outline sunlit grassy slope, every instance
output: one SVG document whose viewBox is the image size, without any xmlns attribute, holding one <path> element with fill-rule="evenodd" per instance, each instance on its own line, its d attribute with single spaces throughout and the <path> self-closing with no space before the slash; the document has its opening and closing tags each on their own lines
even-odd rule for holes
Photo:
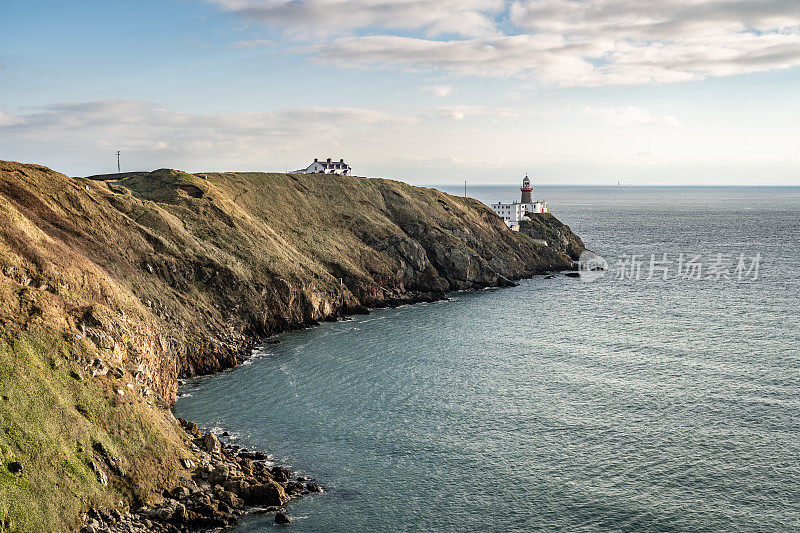
<svg viewBox="0 0 800 533">
<path fill-rule="evenodd" d="M 189 174 L 174 170 L 128 175 L 119 180 L 71 178 L 41 166 L 0 161 L 0 511 L 0 528 L 24 531 L 60 531 L 76 526 L 81 511 L 93 506 L 104 508 L 153 500 L 185 473 L 178 459 L 192 455 L 167 407 L 174 401 L 177 376 L 211 372 L 234 365 L 249 343 L 271 333 L 362 308 L 440 297 L 445 291 L 508 284 L 509 280 L 570 265 L 567 255 L 510 230 L 487 208 L 476 201 L 388 180 L 369 180 L 345 176 L 250 173 Z"/>
</svg>

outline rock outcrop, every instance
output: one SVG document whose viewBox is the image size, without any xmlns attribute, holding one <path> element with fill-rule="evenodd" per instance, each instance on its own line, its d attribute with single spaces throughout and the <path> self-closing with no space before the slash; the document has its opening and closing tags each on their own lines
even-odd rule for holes
<svg viewBox="0 0 800 533">
<path fill-rule="evenodd" d="M 558 252 L 567 256 L 574 261 L 578 260 L 580 256 L 586 249 L 580 237 L 573 233 L 571 229 L 560 221 L 551 213 L 541 213 L 537 214 L 527 214 L 531 221 L 521 221 L 519 232 L 538 241 L 541 241 Z"/>
<path fill-rule="evenodd" d="M 162 500 L 153 506 L 142 506 L 131 512 L 109 511 L 91 509 L 83 515 L 82 533 L 175 533 L 187 531 L 213 530 L 232 525 L 246 512 L 275 512 L 275 521 L 279 524 L 291 524 L 291 518 L 279 510 L 292 498 L 323 492 L 323 488 L 310 478 L 298 476 L 286 467 L 269 465 L 268 456 L 229 444 L 223 445 L 213 432 L 198 437 L 194 423 L 179 419 L 182 426 L 193 439 L 190 446 L 198 455 L 198 465 L 192 469 L 191 477 L 182 480 L 178 486 L 164 492 Z"/>
<path fill-rule="evenodd" d="M 447 291 L 509 285 L 518 278 L 571 267 L 580 241 L 552 217 L 540 231 L 513 232 L 481 202 L 394 181 L 343 176 L 248 173 L 190 174 L 168 169 L 92 179 L 71 178 L 42 166 L 0 162 L 0 460 L 10 475 L 0 475 L 0 526 L 23 531 L 57 530 L 73 528 L 87 505 L 102 509 L 151 505 L 194 472 L 201 453 L 217 453 L 219 443 L 207 437 L 199 453 L 167 409 L 174 401 L 179 377 L 212 373 L 238 364 L 254 343 L 276 333 L 376 307 L 442 298 Z M 281 493 L 268 488 L 233 493 L 243 501 L 279 502 Z M 548 228 L 565 239 L 549 238 Z"/>
</svg>

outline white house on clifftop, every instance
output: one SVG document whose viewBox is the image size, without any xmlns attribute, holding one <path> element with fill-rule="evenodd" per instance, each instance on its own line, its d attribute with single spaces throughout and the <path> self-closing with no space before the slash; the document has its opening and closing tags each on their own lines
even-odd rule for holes
<svg viewBox="0 0 800 533">
<path fill-rule="evenodd" d="M 546 201 L 533 201 L 533 188 L 527 174 L 523 180 L 521 190 L 521 201 L 505 203 L 501 202 L 495 203 L 491 207 L 494 212 L 503 219 L 506 224 L 514 230 L 518 230 L 520 221 L 525 219 L 526 213 L 545 213 L 549 212 Z"/>
<path fill-rule="evenodd" d="M 315 173 L 338 174 L 347 175 L 352 174 L 352 168 L 341 159 L 338 161 L 333 161 L 330 157 L 325 161 L 321 161 L 317 158 L 315 158 L 313 163 L 306 168 L 295 171 L 297 173 L 313 174 Z"/>
</svg>

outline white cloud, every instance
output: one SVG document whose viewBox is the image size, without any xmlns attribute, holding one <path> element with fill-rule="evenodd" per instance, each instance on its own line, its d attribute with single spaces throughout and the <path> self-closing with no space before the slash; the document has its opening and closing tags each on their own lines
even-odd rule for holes
<svg viewBox="0 0 800 533">
<path fill-rule="evenodd" d="M 619 42 L 609 56 L 609 65 L 602 69 L 606 82 L 624 84 L 651 83 L 704 79 L 710 77 L 727 76 L 787 68 L 800 65 L 800 32 L 794 33 L 772 33 L 762 34 L 742 33 L 704 37 L 695 37 L 678 40 L 668 43 L 657 43 L 645 45 Z"/>
<path fill-rule="evenodd" d="M 464 111 L 456 109 L 452 109 L 452 110 L 447 111 L 447 116 L 455 120 L 459 120 L 459 121 L 464 119 L 466 115 L 465 115 Z"/>
<path fill-rule="evenodd" d="M 298 48 L 298 52 L 314 54 L 315 60 L 322 62 L 333 62 L 354 66 L 364 65 L 381 67 L 390 66 L 416 68 L 441 68 L 459 75 L 494 76 L 506 76 L 527 73 L 535 73 L 544 78 L 566 84 L 586 84 L 597 81 L 600 77 L 593 65 L 580 56 L 601 51 L 591 43 L 570 43 L 556 35 L 515 35 L 484 39 L 443 41 L 397 36 L 342 37 L 325 44 Z"/>
<path fill-rule="evenodd" d="M 0 108 L 0 127 L 7 126 L 11 126 L 24 123 L 24 119 L 4 111 Z"/>
<path fill-rule="evenodd" d="M 426 93 L 436 97 L 442 98 L 448 96 L 453 93 L 453 87 L 448 85 L 436 85 L 423 87 L 422 86 L 421 90 Z"/>
<path fill-rule="evenodd" d="M 502 107 L 476 106 L 466 105 L 457 105 L 453 106 L 440 106 L 423 109 L 424 113 L 430 112 L 437 118 L 460 121 L 466 118 L 477 117 L 487 117 L 491 119 L 508 118 L 515 115 L 511 108 Z"/>
<path fill-rule="evenodd" d="M 557 34 L 574 43 L 593 42 L 601 48 L 602 53 L 583 57 L 594 61 L 599 78 L 588 84 L 646 84 L 690 80 L 786 68 L 800 65 L 800 3 L 795 0 L 671 0 L 667 2 L 644 2 L 640 0 L 515 0 L 509 10 L 510 21 L 521 30 L 541 34 Z"/>
<path fill-rule="evenodd" d="M 800 18 L 800 4 L 794 0 L 674 0 L 655 2 L 636 0 L 514 0 L 510 7 L 510 19 L 517 27 L 529 31 L 558 33 L 575 37 L 601 37 L 644 42 L 651 41 L 673 41 L 677 39 L 729 34 L 747 31 L 769 31 L 778 29 L 796 27 Z"/>
<path fill-rule="evenodd" d="M 662 113 L 598 107 L 601 116 L 588 119 L 584 106 L 559 107 L 543 103 L 516 108 L 485 106 L 433 106 L 419 109 L 392 105 L 392 112 L 357 108 L 284 108 L 260 112 L 182 113 L 141 101 L 109 101 L 61 104 L 33 110 L 0 126 L 0 153 L 16 160 L 38 162 L 76 176 L 116 171 L 115 150 L 123 150 L 123 171 L 170 167 L 193 171 L 216 170 L 291 170 L 307 164 L 314 157 L 345 157 L 360 175 L 381 175 L 423 184 L 454 182 L 486 183 L 515 181 L 525 170 L 557 182 L 594 183 L 647 174 L 642 183 L 753 183 L 756 175 L 777 183 L 797 184 L 798 160 L 791 133 L 794 126 L 791 113 L 763 117 L 756 109 L 746 121 L 741 116 L 724 123 L 700 110 L 693 117 L 692 128 L 655 128 L 670 121 Z M 654 125 L 646 132 L 637 128 L 608 129 L 605 116 L 615 120 L 634 120 Z M 667 155 L 647 151 L 656 146 Z"/>
<path fill-rule="evenodd" d="M 420 30 L 431 36 L 450 34 L 465 36 L 485 35 L 495 31 L 492 15 L 504 8 L 503 0 L 278 0 L 208 0 L 248 20 L 255 21 L 283 31 L 298 38 L 304 38 L 346 34 L 354 30 L 377 28 L 385 30 Z"/>
<path fill-rule="evenodd" d="M 741 33 L 724 36 L 701 37 L 666 43 L 607 42 L 598 39 L 572 40 L 557 34 L 516 35 L 480 39 L 445 41 L 396 36 L 374 36 L 338 38 L 326 44 L 300 48 L 296 50 L 314 55 L 315 60 L 353 66 L 384 67 L 388 66 L 418 69 L 442 69 L 456 75 L 491 76 L 531 75 L 546 83 L 562 86 L 594 86 L 610 84 L 645 84 L 684 81 L 786 68 L 800 65 L 800 32 L 760 34 Z"/>
<path fill-rule="evenodd" d="M 527 76 L 549 85 L 578 86 L 667 83 L 788 68 L 800 65 L 800 0 L 671 0 L 667 3 L 636 0 L 210 0 L 229 11 L 311 42 L 294 49 L 322 61 L 354 67 L 381 67 L 443 70 L 456 75 L 483 76 Z"/>
<path fill-rule="evenodd" d="M 49 106 L 17 118 L 7 119 L 8 114 L 0 114 L 0 131 L 27 148 L 35 146 L 40 153 L 49 153 L 56 146 L 71 146 L 84 151 L 107 151 L 120 149 L 131 159 L 145 161 L 144 168 L 174 164 L 192 165 L 217 164 L 231 165 L 238 161 L 249 165 L 273 157 L 300 154 L 303 160 L 311 153 L 338 145 L 358 146 L 379 138 L 384 139 L 397 135 L 420 120 L 415 118 L 362 108 L 331 108 L 309 107 L 287 108 L 264 112 L 240 112 L 205 114 L 192 114 L 163 109 L 151 103 L 126 100 L 109 100 L 80 103 L 68 103 Z"/>
<path fill-rule="evenodd" d="M 596 107 L 586 106 L 584 109 L 584 114 L 591 117 L 598 118 L 614 126 L 636 126 L 640 125 L 653 126 L 664 126 L 677 127 L 681 126 L 680 121 L 675 117 L 671 115 L 656 115 L 647 110 L 634 106 L 612 107 Z"/>
</svg>

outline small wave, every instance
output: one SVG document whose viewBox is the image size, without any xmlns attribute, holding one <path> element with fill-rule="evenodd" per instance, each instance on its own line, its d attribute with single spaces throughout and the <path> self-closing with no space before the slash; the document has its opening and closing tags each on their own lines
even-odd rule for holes
<svg viewBox="0 0 800 533">
<path fill-rule="evenodd" d="M 252 364 L 252 361 L 260 359 L 267 357 L 275 356 L 275 353 L 270 351 L 266 351 L 262 349 L 258 349 L 253 351 L 249 358 L 244 361 L 241 365 Z"/>
<path fill-rule="evenodd" d="M 239 440 L 241 434 L 234 432 L 230 431 L 221 426 L 213 426 L 208 430 L 218 436 L 222 440 L 231 442 Z"/>
</svg>

